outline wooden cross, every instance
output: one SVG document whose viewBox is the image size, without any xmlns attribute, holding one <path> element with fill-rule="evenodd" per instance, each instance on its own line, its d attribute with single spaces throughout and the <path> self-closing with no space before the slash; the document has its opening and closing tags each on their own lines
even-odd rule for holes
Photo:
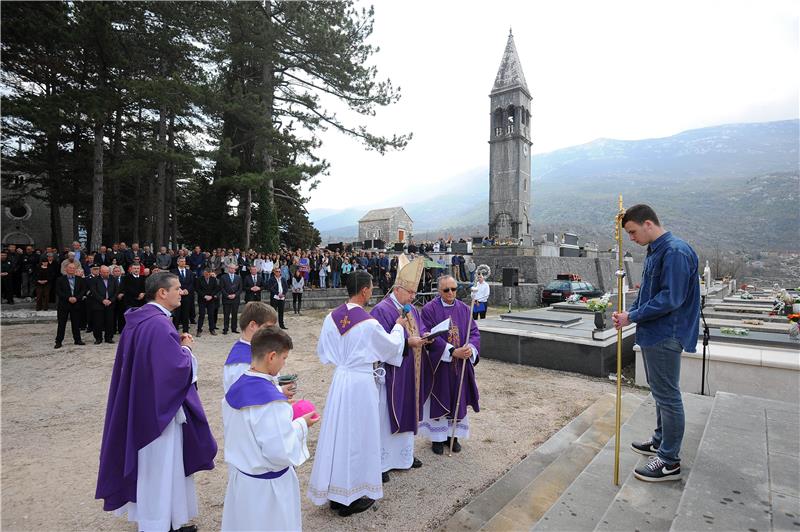
<svg viewBox="0 0 800 532">
<path fill-rule="evenodd" d="M 350 321 L 348 316 L 346 314 L 345 316 L 340 322 L 341 329 L 343 330 L 349 325 Z"/>
</svg>

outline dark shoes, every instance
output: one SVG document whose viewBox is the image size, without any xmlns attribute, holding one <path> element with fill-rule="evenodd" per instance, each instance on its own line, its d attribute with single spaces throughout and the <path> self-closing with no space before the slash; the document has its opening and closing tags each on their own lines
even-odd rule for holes
<svg viewBox="0 0 800 532">
<path fill-rule="evenodd" d="M 362 497 L 352 503 L 348 506 L 343 507 L 339 509 L 338 514 L 343 517 L 346 517 L 353 514 L 360 513 L 368 509 L 374 504 L 375 500 L 366 497 Z"/>
<path fill-rule="evenodd" d="M 432 450 L 434 454 L 441 455 L 443 454 L 445 448 L 450 449 L 450 444 L 451 438 L 447 438 L 446 442 L 432 442 Z M 452 451 L 456 453 L 461 452 L 461 446 L 456 437 L 453 442 Z M 420 467 L 415 465 L 411 467 Z"/>
<path fill-rule="evenodd" d="M 75 342 L 75 345 L 87 345 L 84 342 L 79 340 Z"/>
<path fill-rule="evenodd" d="M 107 339 L 106 341 L 105 339 L 105 343 L 110 344 L 114 344 L 115 342 L 115 341 L 111 339 Z"/>
<path fill-rule="evenodd" d="M 346 507 L 346 506 L 342 504 L 335 501 L 330 501 L 330 508 L 333 510 L 337 511 L 341 509 Z"/>
<path fill-rule="evenodd" d="M 210 333 L 212 336 L 216 336 L 216 332 L 215 330 L 211 330 Z"/>
<path fill-rule="evenodd" d="M 57 343 L 54 345 L 54 349 L 58 349 L 62 348 L 62 344 L 61 343 Z"/>
<path fill-rule="evenodd" d="M 390 481 L 390 477 L 388 471 L 382 473 L 382 483 L 386 483 Z"/>
<path fill-rule="evenodd" d="M 444 442 L 432 442 L 432 449 L 433 453 L 438 455 L 442 455 L 444 451 Z"/>
<path fill-rule="evenodd" d="M 196 525 L 185 525 L 176 530 L 174 529 L 170 529 L 170 532 L 197 532 L 198 529 Z"/>
<path fill-rule="evenodd" d="M 198 337 L 200 337 L 202 333 L 203 332 L 199 330 L 197 331 L 195 336 Z"/>
<path fill-rule="evenodd" d="M 644 442 L 631 442 L 631 449 L 635 452 L 642 455 L 649 456 L 656 456 L 658 449 L 658 445 L 655 445 L 652 439 Z"/>
<path fill-rule="evenodd" d="M 679 480 L 681 479 L 681 474 L 680 463 L 669 465 L 659 457 L 655 456 L 650 458 L 647 464 L 634 470 L 634 476 L 640 480 L 647 482 L 657 482 Z"/>
<path fill-rule="evenodd" d="M 281 325 L 280 328 L 284 330 L 288 330 L 289 329 L 285 326 Z"/>
<path fill-rule="evenodd" d="M 223 330 L 222 334 L 225 335 L 229 334 L 228 333 L 228 331 L 227 330 Z"/>
<path fill-rule="evenodd" d="M 102 344 L 102 340 L 95 340 L 94 343 L 94 345 L 97 345 Z"/>
<path fill-rule="evenodd" d="M 413 460 L 411 468 L 418 468 L 422 467 L 423 464 L 418 458 L 414 457 Z"/>
</svg>

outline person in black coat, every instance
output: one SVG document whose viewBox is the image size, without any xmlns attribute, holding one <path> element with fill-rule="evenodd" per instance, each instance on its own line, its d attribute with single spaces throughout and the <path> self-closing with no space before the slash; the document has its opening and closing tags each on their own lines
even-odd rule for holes
<svg viewBox="0 0 800 532">
<path fill-rule="evenodd" d="M 104 338 L 106 343 L 113 343 L 113 337 L 116 329 L 115 308 L 117 301 L 117 295 L 120 289 L 119 283 L 114 277 L 110 276 L 110 268 L 104 264 L 99 271 L 99 276 L 90 279 L 89 284 L 90 297 L 88 299 L 89 310 L 92 316 L 92 326 L 95 344 L 101 344 Z"/>
<path fill-rule="evenodd" d="M 4 249 L 0 257 L 0 263 L 2 266 L 2 284 L 0 290 L 2 297 L 6 303 L 6 304 L 14 305 L 13 273 L 14 264 L 9 255 Z"/>
<path fill-rule="evenodd" d="M 94 264 L 100 266 L 106 265 L 107 266 L 111 266 L 113 258 L 111 253 L 105 245 L 100 245 L 98 252 L 94 256 Z"/>
<path fill-rule="evenodd" d="M 70 320 L 72 332 L 75 345 L 85 345 L 81 338 L 81 329 L 80 303 L 86 293 L 87 289 L 84 279 L 75 275 L 77 266 L 73 263 L 66 265 L 66 275 L 60 277 L 56 283 L 57 305 L 57 315 L 58 323 L 54 349 L 61 348 L 64 339 L 67 321 Z"/>
<path fill-rule="evenodd" d="M 261 292 L 266 286 L 266 282 L 262 277 L 258 271 L 258 267 L 254 266 L 249 266 L 250 274 L 244 277 L 243 284 L 244 299 L 245 303 L 252 301 L 261 301 Z"/>
<path fill-rule="evenodd" d="M 280 268 L 277 267 L 273 269 L 273 275 L 268 279 L 267 288 L 270 293 L 270 305 L 274 307 L 278 314 L 278 322 L 281 329 L 287 329 L 284 323 L 284 314 L 285 298 L 288 291 L 288 284 L 286 280 L 282 278 Z"/>
<path fill-rule="evenodd" d="M 122 313 L 121 324 L 118 324 L 120 333 L 125 324 L 124 313 L 128 308 L 141 307 L 145 302 L 144 298 L 145 286 L 145 278 L 141 275 L 139 266 L 135 265 L 130 268 L 129 273 L 123 276 L 121 286 L 123 308 L 120 309 Z"/>
<path fill-rule="evenodd" d="M 173 320 L 176 327 L 181 329 L 183 333 L 189 333 L 189 324 L 190 308 L 193 304 L 194 296 L 195 274 L 188 268 L 185 257 L 180 257 L 177 261 L 177 268 L 171 272 L 179 277 L 181 289 L 181 305 L 173 311 Z"/>
<path fill-rule="evenodd" d="M 226 267 L 228 271 L 219 278 L 222 296 L 223 316 L 224 321 L 223 326 L 223 334 L 227 334 L 230 323 L 232 332 L 238 333 L 238 308 L 240 299 L 239 294 L 242 290 L 242 281 L 241 277 L 238 273 L 238 268 L 236 264 L 230 264 Z"/>
<path fill-rule="evenodd" d="M 203 271 L 203 275 L 196 280 L 195 289 L 198 301 L 199 313 L 196 336 L 201 336 L 205 316 L 208 315 L 208 326 L 211 335 L 215 335 L 219 304 L 219 295 L 221 290 L 219 281 L 213 274 L 213 268 L 207 268 Z"/>
</svg>

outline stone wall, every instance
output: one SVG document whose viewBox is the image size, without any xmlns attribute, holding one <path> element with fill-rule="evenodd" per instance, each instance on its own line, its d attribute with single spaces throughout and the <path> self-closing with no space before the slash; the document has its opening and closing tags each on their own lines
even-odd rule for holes
<svg viewBox="0 0 800 532">
<path fill-rule="evenodd" d="M 541 302 L 541 295 L 544 285 L 531 283 L 521 283 L 517 287 L 504 288 L 501 283 L 493 282 L 489 282 L 490 292 L 489 305 L 493 306 L 504 307 L 508 307 L 508 297 L 510 292 L 511 298 L 511 305 L 515 308 L 532 308 L 540 306 Z"/>
</svg>

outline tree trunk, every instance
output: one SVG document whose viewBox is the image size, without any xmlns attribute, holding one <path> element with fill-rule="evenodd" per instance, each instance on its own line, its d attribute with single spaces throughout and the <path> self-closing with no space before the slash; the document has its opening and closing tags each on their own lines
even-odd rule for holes
<svg viewBox="0 0 800 532">
<path fill-rule="evenodd" d="M 53 200 L 52 195 L 49 199 L 50 217 L 51 239 L 51 246 L 56 248 L 56 250 L 60 252 L 60 250 L 63 245 L 60 212 L 60 208 L 57 202 Z"/>
<path fill-rule="evenodd" d="M 103 201 L 104 197 L 103 176 L 103 147 L 104 125 L 102 121 L 98 119 L 94 128 L 94 167 L 93 190 L 93 207 L 91 231 L 91 238 L 89 250 L 97 250 L 102 242 L 103 220 Z"/>
<path fill-rule="evenodd" d="M 141 175 L 137 174 L 135 180 L 134 210 L 133 217 L 132 242 L 139 242 L 140 236 L 140 211 L 141 201 L 140 197 L 141 193 Z"/>
<path fill-rule="evenodd" d="M 249 186 L 242 195 L 242 198 L 240 202 L 240 208 L 242 209 L 243 217 L 243 235 L 242 246 L 243 250 L 248 250 L 250 247 L 250 238 L 252 214 L 252 190 Z"/>
<path fill-rule="evenodd" d="M 154 237 L 153 233 L 155 212 L 155 181 L 157 179 L 151 172 L 147 179 L 147 211 L 145 223 L 145 241 L 153 247 L 153 252 L 159 252 L 159 246 L 154 241 Z"/>
<path fill-rule="evenodd" d="M 166 104 L 162 104 L 160 108 L 159 117 L 159 140 L 161 157 L 158 163 L 158 167 L 156 185 L 156 191 L 157 199 L 155 213 L 155 247 L 158 248 L 163 245 L 166 245 L 165 234 L 166 178 L 166 163 L 167 141 L 166 129 L 167 113 Z"/>
<path fill-rule="evenodd" d="M 177 178 L 174 163 L 170 163 L 168 173 L 170 180 L 170 195 L 171 199 L 169 204 L 171 217 L 171 234 L 174 247 L 177 249 L 179 240 L 177 218 Z M 174 127 L 175 117 L 174 113 L 170 113 L 168 132 L 168 149 L 169 153 L 174 153 L 175 145 L 175 140 Z"/>
</svg>

